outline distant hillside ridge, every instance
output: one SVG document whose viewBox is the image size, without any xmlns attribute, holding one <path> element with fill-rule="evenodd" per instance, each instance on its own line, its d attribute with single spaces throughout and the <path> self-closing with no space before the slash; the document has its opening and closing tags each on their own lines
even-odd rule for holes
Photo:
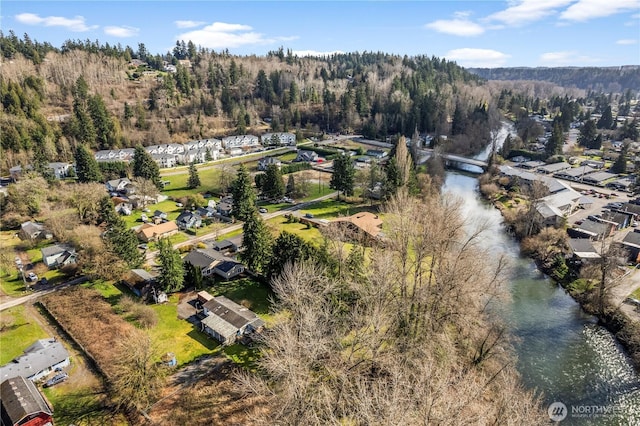
<svg viewBox="0 0 640 426">
<path fill-rule="evenodd" d="M 528 67 L 498 68 L 467 68 L 466 70 L 488 80 L 534 80 L 551 82 L 567 88 L 575 88 L 605 92 L 622 92 L 629 90 L 636 91 L 640 90 L 640 65 L 627 65 L 614 67 L 538 67 L 534 68 Z"/>
</svg>

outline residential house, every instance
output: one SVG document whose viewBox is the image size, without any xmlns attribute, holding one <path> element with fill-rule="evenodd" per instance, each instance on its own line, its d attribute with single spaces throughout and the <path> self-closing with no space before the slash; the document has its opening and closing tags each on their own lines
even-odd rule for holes
<svg viewBox="0 0 640 426">
<path fill-rule="evenodd" d="M 587 175 L 596 171 L 597 170 L 593 168 L 588 166 L 583 166 L 567 169 L 554 173 L 554 177 L 562 179 L 570 180 L 575 181 L 581 181 L 585 175 Z"/>
<path fill-rule="evenodd" d="M 35 241 L 44 238 L 48 239 L 52 237 L 51 233 L 46 230 L 43 224 L 38 223 L 30 221 L 28 221 L 21 224 L 21 228 L 19 233 L 19 237 L 24 240 Z"/>
<path fill-rule="evenodd" d="M 568 243 L 571 251 L 570 260 L 575 264 L 582 264 L 589 260 L 595 259 L 599 259 L 601 257 L 596 250 L 593 245 L 589 238 L 569 238 Z"/>
<path fill-rule="evenodd" d="M 143 269 L 133 269 L 128 271 L 122 281 L 134 294 L 145 299 L 153 287 L 156 283 L 156 277 L 152 275 L 147 271 Z"/>
<path fill-rule="evenodd" d="M 151 154 L 151 156 L 156 163 L 157 163 L 159 168 L 170 168 L 175 167 L 179 160 L 178 155 L 174 154 Z"/>
<path fill-rule="evenodd" d="M 21 376 L 15 376 L 5 379 L 0 385 L 0 423 L 4 426 L 53 426 L 53 411 L 37 388 L 34 383 Z"/>
<path fill-rule="evenodd" d="M 112 197 L 111 199 L 114 206 L 115 211 L 120 214 L 128 216 L 132 214 L 133 209 L 133 205 L 129 201 L 128 199 L 120 197 Z"/>
<path fill-rule="evenodd" d="M 9 172 L 10 176 L 13 181 L 17 181 L 21 176 L 22 175 L 23 169 L 21 165 L 16 165 L 18 166 L 10 167 Z M 32 167 L 29 165 L 24 168 L 27 170 L 32 170 Z"/>
<path fill-rule="evenodd" d="M 218 156 L 218 150 L 212 152 L 205 148 L 200 148 L 202 149 L 190 150 L 186 151 L 182 156 L 182 163 L 186 164 L 199 163 L 204 163 L 207 158 L 207 154 L 211 155 L 211 160 L 217 160 Z"/>
<path fill-rule="evenodd" d="M 379 160 L 385 158 L 388 154 L 388 152 L 383 150 L 369 149 L 364 153 L 368 156 L 372 157 Z"/>
<path fill-rule="evenodd" d="M 173 235 L 179 231 L 177 224 L 173 221 L 170 221 L 159 224 L 151 224 L 147 223 L 140 226 L 137 231 L 137 238 L 145 242 L 155 241 L 160 238 L 164 238 Z"/>
<path fill-rule="evenodd" d="M 73 167 L 71 164 L 62 162 L 52 162 L 47 164 L 47 169 L 51 170 L 53 177 L 57 179 L 62 179 L 68 177 L 71 171 L 73 171 Z"/>
<path fill-rule="evenodd" d="M 157 218 L 161 220 L 166 220 L 168 217 L 167 213 L 159 210 L 155 210 L 153 216 L 155 218 Z"/>
<path fill-rule="evenodd" d="M 201 324 L 202 331 L 217 339 L 224 345 L 231 344 L 245 335 L 260 331 L 265 323 L 255 313 L 248 309 L 223 296 L 212 297 L 212 298 L 203 304 Z"/>
<path fill-rule="evenodd" d="M 615 190 L 626 192 L 631 192 L 631 189 L 635 183 L 635 180 L 628 177 L 624 177 L 613 181 L 606 184 L 606 187 L 611 188 Z"/>
<path fill-rule="evenodd" d="M 269 165 L 276 165 L 280 170 L 282 161 L 274 157 L 263 157 L 265 158 L 261 158 L 258 162 L 257 169 L 260 171 L 266 171 Z"/>
<path fill-rule="evenodd" d="M 604 184 L 607 180 L 611 180 L 617 177 L 617 175 L 612 173 L 606 172 L 597 172 L 589 174 L 583 177 L 582 181 L 585 183 L 594 185 L 599 186 L 604 186 Z"/>
<path fill-rule="evenodd" d="M 179 229 L 189 229 L 198 228 L 202 226 L 202 219 L 200 215 L 196 212 L 189 211 L 185 211 L 180 214 L 176 220 L 176 223 Z"/>
<path fill-rule="evenodd" d="M 298 150 L 296 158 L 292 161 L 297 162 L 317 162 L 319 157 L 317 153 L 313 151 L 303 150 Z"/>
<path fill-rule="evenodd" d="M 557 163 L 546 164 L 542 166 L 541 166 L 536 169 L 538 173 L 549 174 L 553 174 L 558 172 L 564 170 L 571 168 L 571 164 L 564 162 L 559 162 Z"/>
<path fill-rule="evenodd" d="M 213 250 L 215 250 L 219 252 L 224 253 L 236 252 L 238 249 L 238 245 L 234 242 L 229 239 L 228 239 L 223 240 L 218 242 L 214 242 L 212 245 Z"/>
<path fill-rule="evenodd" d="M 228 260 L 226 261 L 220 262 L 214 266 L 214 273 L 222 277 L 227 280 L 231 279 L 243 273 L 244 273 L 245 269 L 244 265 L 240 263 L 233 260 Z"/>
<path fill-rule="evenodd" d="M 59 268 L 65 265 L 76 263 L 76 252 L 74 247 L 66 244 L 55 244 L 51 246 L 41 248 L 42 259 L 44 264 L 51 269 Z"/>
<path fill-rule="evenodd" d="M 122 178 L 118 179 L 110 180 L 106 182 L 106 188 L 109 193 L 124 193 L 127 191 L 127 187 L 133 183 L 127 178 Z"/>
<path fill-rule="evenodd" d="M 220 253 L 210 249 L 196 249 L 189 252 L 183 259 L 183 263 L 189 263 L 200 269 L 203 276 L 210 276 L 214 273 L 214 269 L 217 264 L 225 259 L 225 256 Z"/>
<path fill-rule="evenodd" d="M 260 146 L 260 141 L 258 136 L 250 135 L 238 135 L 236 136 L 232 136 L 226 137 L 222 139 L 222 145 L 224 149 L 228 151 L 234 148 L 242 148 Z"/>
<path fill-rule="evenodd" d="M 383 221 L 376 215 L 370 212 L 360 212 L 348 217 L 338 218 L 330 222 L 330 226 L 337 226 L 345 230 L 346 237 L 349 239 L 362 240 L 369 242 L 375 241 L 382 236 L 382 232 L 381 228 Z"/>
<path fill-rule="evenodd" d="M 631 225 L 632 217 L 629 215 L 615 211 L 604 211 L 601 216 L 603 221 L 606 221 L 614 225 L 616 230 L 621 230 Z"/>
<path fill-rule="evenodd" d="M 222 201 L 218 203 L 216 207 L 217 211 L 221 216 L 230 217 L 232 213 L 233 208 L 233 204 L 230 202 L 224 201 Z"/>
<path fill-rule="evenodd" d="M 296 146 L 296 138 L 295 134 L 286 132 L 276 132 L 274 133 L 266 133 L 261 136 L 262 144 L 266 146 L 267 145 L 275 145 Z"/>
<path fill-rule="evenodd" d="M 628 259 L 635 263 L 640 263 L 640 232 L 633 231 L 627 233 L 624 238 L 621 242 L 621 245 L 627 250 L 628 254 Z"/>
<path fill-rule="evenodd" d="M 244 152 L 242 148 L 238 147 L 233 147 L 235 148 L 229 148 L 227 151 L 228 155 L 233 157 L 234 156 L 239 156 L 243 154 Z"/>
<path fill-rule="evenodd" d="M 212 138 L 210 139 L 204 139 L 191 141 L 184 143 L 185 150 L 188 151 L 204 149 L 209 149 L 213 157 L 213 153 L 222 150 L 222 141 L 218 139 Z"/>
<path fill-rule="evenodd" d="M 128 162 L 132 161 L 135 152 L 135 148 L 123 148 L 125 149 L 106 150 L 102 150 L 98 151 L 94 154 L 94 158 L 99 162 L 106 162 L 117 161 Z"/>
<path fill-rule="evenodd" d="M 32 381 L 38 381 L 57 369 L 68 366 L 70 362 L 69 358 L 69 354 L 62 344 L 54 338 L 39 339 L 25 350 L 23 354 L 1 367 L 0 368 L 0 381 L 6 380 L 12 377 L 20 376 Z"/>
<path fill-rule="evenodd" d="M 572 231 L 569 235 L 581 238 L 588 238 L 599 241 L 610 236 L 613 231 L 614 227 L 611 223 L 587 219 L 580 224 L 569 230 Z"/>
<path fill-rule="evenodd" d="M 590 160 L 585 160 L 580 163 L 580 166 L 588 166 L 595 169 L 600 169 L 604 168 L 605 164 L 605 162 L 604 161 Z"/>
<path fill-rule="evenodd" d="M 545 165 L 545 163 L 541 161 L 535 160 L 531 161 L 524 162 L 519 164 L 518 167 L 529 170 L 534 170 Z"/>
</svg>

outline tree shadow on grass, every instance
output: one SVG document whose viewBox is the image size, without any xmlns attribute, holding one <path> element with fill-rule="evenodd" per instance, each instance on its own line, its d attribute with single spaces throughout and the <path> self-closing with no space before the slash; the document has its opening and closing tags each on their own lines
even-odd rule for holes
<svg viewBox="0 0 640 426">
<path fill-rule="evenodd" d="M 54 410 L 54 420 L 57 425 L 86 424 L 106 425 L 109 424 L 118 424 L 117 419 L 121 417 L 119 414 L 108 408 L 105 404 L 105 395 L 102 393 L 91 393 L 81 392 L 75 393 L 65 394 L 63 398 L 56 399 Z"/>
<path fill-rule="evenodd" d="M 187 335 L 201 344 L 209 350 L 215 350 L 219 345 L 218 343 L 204 333 L 195 328 L 190 331 Z"/>
</svg>

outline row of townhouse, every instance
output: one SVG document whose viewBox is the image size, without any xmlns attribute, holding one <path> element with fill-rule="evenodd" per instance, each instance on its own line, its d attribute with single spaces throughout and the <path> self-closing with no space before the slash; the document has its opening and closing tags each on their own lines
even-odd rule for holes
<svg viewBox="0 0 640 426">
<path fill-rule="evenodd" d="M 261 140 L 263 145 L 273 145 L 292 146 L 296 146 L 296 138 L 295 134 L 286 132 L 276 132 L 274 133 L 266 133 L 261 136 Z"/>
<path fill-rule="evenodd" d="M 75 173 L 75 169 L 73 165 L 69 163 L 59 162 L 52 162 L 48 163 L 46 167 L 51 174 L 55 179 L 62 179 L 67 177 Z M 33 170 L 33 166 L 28 165 L 23 168 L 20 164 L 9 169 L 10 176 L 13 181 L 18 180 L 24 171 L 29 171 Z"/>
</svg>

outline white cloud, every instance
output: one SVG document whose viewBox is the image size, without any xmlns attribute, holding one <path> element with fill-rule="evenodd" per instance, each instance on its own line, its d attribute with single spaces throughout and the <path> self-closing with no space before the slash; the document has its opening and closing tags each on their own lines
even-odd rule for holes
<svg viewBox="0 0 640 426">
<path fill-rule="evenodd" d="M 454 60 L 459 64 L 465 67 L 473 67 L 490 68 L 503 66 L 506 62 L 510 55 L 495 50 L 489 49 L 465 48 L 452 49 L 443 56 L 449 60 Z"/>
<path fill-rule="evenodd" d="M 571 21 L 587 21 L 594 18 L 604 17 L 640 8 L 640 0 L 581 0 L 573 4 L 560 14 L 560 18 Z"/>
<path fill-rule="evenodd" d="M 630 45 L 637 44 L 639 40 L 635 39 L 621 39 L 616 41 L 616 44 L 621 45 Z"/>
<path fill-rule="evenodd" d="M 441 33 L 449 34 L 459 36 L 476 36 L 481 34 L 485 31 L 483 27 L 465 18 L 459 18 L 461 19 L 443 20 L 439 20 L 426 24 L 425 28 L 431 29 Z"/>
<path fill-rule="evenodd" d="M 340 54 L 345 52 L 337 50 L 335 51 L 327 51 L 321 52 L 323 51 L 307 50 L 295 50 L 291 52 L 293 53 L 293 55 L 300 57 L 310 56 L 313 57 L 325 57 L 330 56 L 334 54 Z"/>
<path fill-rule="evenodd" d="M 54 16 L 40 17 L 39 15 L 30 13 L 23 13 L 15 16 L 16 21 L 29 25 L 41 25 L 47 27 L 57 26 L 62 27 L 74 32 L 84 32 L 98 28 L 98 26 L 88 26 L 85 22 L 85 18 L 82 16 L 76 16 L 73 18 L 69 18 Z"/>
<path fill-rule="evenodd" d="M 177 28 L 182 28 L 180 29 L 187 28 L 192 28 L 200 26 L 206 23 L 205 21 L 182 20 L 181 20 L 173 21 Z"/>
<path fill-rule="evenodd" d="M 511 6 L 504 10 L 489 15 L 486 19 L 488 21 L 498 21 L 510 26 L 517 26 L 536 21 L 553 14 L 560 8 L 572 3 L 575 0 L 521 0 L 510 2 Z"/>
<path fill-rule="evenodd" d="M 115 37 L 119 37 L 123 38 L 132 37 L 138 35 L 139 29 L 134 27 L 122 26 L 105 26 L 104 29 L 105 34 L 110 35 Z"/>
<path fill-rule="evenodd" d="M 204 27 L 200 29 L 191 31 L 181 34 L 176 37 L 177 40 L 189 40 L 193 41 L 195 45 L 213 49 L 234 48 L 247 45 L 258 45 L 271 44 L 280 41 L 288 41 L 296 39 L 298 37 L 266 37 L 261 33 L 255 32 L 251 26 L 240 24 L 234 24 L 219 22 L 215 22 L 210 25 Z"/>
<path fill-rule="evenodd" d="M 582 55 L 575 51 L 560 51 L 556 52 L 551 52 L 543 53 L 539 58 L 541 65 L 554 66 L 564 66 L 571 65 L 575 66 L 595 63 L 600 61 L 596 58 Z"/>
</svg>

